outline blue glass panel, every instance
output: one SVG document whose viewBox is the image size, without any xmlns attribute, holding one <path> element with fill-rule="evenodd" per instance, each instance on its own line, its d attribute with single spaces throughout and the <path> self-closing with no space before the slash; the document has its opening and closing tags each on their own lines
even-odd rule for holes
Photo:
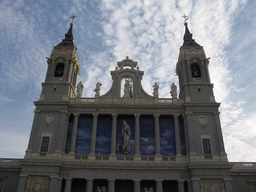
<svg viewBox="0 0 256 192">
<path fill-rule="evenodd" d="M 112 116 L 110 115 L 99 115 L 97 123 L 97 132 L 96 145 L 96 149 L 95 151 L 96 155 L 108 155 L 110 154 L 111 144 L 111 140 L 112 122 Z"/>
<path fill-rule="evenodd" d="M 179 124 L 180 136 L 181 150 L 181 154 L 185 156 L 186 154 L 186 149 L 185 138 L 184 125 L 184 121 L 181 115 L 179 118 Z"/>
<path fill-rule="evenodd" d="M 159 119 L 160 129 L 161 148 L 161 154 L 164 156 L 174 156 L 176 155 L 175 144 L 175 136 L 174 121 L 172 117 L 173 116 L 161 115 Z"/>
<path fill-rule="evenodd" d="M 93 118 L 92 115 L 80 115 L 78 123 L 77 137 L 76 142 L 76 149 L 75 153 L 78 154 L 84 155 L 89 154 L 90 150 L 91 136 L 93 122 Z"/>
<path fill-rule="evenodd" d="M 72 133 L 74 120 L 74 116 L 72 114 L 69 119 L 69 122 L 67 135 L 66 146 L 65 152 L 67 155 L 70 151 L 71 143 Z"/>
<path fill-rule="evenodd" d="M 143 156 L 154 156 L 155 152 L 155 136 L 154 119 L 152 115 L 143 115 L 141 116 L 140 117 L 140 154 Z"/>
<path fill-rule="evenodd" d="M 119 155 L 134 155 L 135 151 L 135 120 L 133 115 L 118 115 L 117 124 L 117 130 L 116 147 L 116 154 Z M 131 130 L 131 136 L 129 141 L 130 143 L 131 148 L 131 152 L 129 153 L 124 153 L 120 152 L 119 148 L 122 142 L 121 131 L 123 124 L 124 119 L 129 126 Z"/>
</svg>

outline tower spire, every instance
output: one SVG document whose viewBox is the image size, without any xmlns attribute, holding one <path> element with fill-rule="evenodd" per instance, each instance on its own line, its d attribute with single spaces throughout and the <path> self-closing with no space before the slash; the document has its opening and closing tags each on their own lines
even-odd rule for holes
<svg viewBox="0 0 256 192">
<path fill-rule="evenodd" d="M 74 40 L 73 34 L 72 32 L 72 28 L 74 25 L 73 21 L 75 17 L 74 15 L 70 18 L 72 18 L 72 22 L 70 23 L 70 27 L 68 31 L 65 35 L 65 39 L 61 40 L 63 41 L 56 46 L 74 46 L 73 40 Z"/>
<path fill-rule="evenodd" d="M 187 18 L 184 23 L 185 28 L 185 32 L 183 40 L 184 40 L 183 45 L 184 46 L 200 46 L 200 45 L 196 43 L 194 39 L 192 38 L 192 34 L 190 32 L 188 28 L 188 23 L 186 22 Z"/>
</svg>

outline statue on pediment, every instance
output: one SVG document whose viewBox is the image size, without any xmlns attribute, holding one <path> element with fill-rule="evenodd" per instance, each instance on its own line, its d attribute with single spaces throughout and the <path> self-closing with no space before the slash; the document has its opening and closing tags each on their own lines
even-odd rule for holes
<svg viewBox="0 0 256 192">
<path fill-rule="evenodd" d="M 100 86 L 103 85 L 99 82 L 97 82 L 96 87 L 94 90 L 95 92 L 95 97 L 99 97 L 100 95 Z"/>
<path fill-rule="evenodd" d="M 81 81 L 80 81 L 77 86 L 77 97 L 82 97 L 83 89 L 83 85 Z"/>
<path fill-rule="evenodd" d="M 171 93 L 170 91 L 172 98 L 173 99 L 177 99 L 177 86 L 173 83 L 172 82 L 171 89 Z"/>
<path fill-rule="evenodd" d="M 153 87 L 154 89 L 153 93 L 154 97 L 154 98 L 158 98 L 158 91 L 159 87 L 157 83 L 155 83 Z"/>
</svg>

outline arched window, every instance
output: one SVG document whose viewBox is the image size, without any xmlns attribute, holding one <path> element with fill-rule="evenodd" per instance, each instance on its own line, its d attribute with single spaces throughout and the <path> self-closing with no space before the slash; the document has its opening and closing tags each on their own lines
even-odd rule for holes
<svg viewBox="0 0 256 192">
<path fill-rule="evenodd" d="M 58 63 L 56 67 L 56 68 L 55 72 L 54 77 L 62 77 L 64 72 L 64 64 L 62 63 Z"/>
<path fill-rule="evenodd" d="M 201 78 L 201 73 L 200 68 L 198 64 L 199 63 L 194 63 L 191 65 L 191 69 L 192 77 L 195 78 Z"/>
</svg>

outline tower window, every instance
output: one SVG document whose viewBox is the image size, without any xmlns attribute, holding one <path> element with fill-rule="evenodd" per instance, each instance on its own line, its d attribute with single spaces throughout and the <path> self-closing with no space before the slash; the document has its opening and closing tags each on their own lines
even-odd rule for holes
<svg viewBox="0 0 256 192">
<path fill-rule="evenodd" d="M 42 140 L 40 152 L 48 152 L 49 143 L 50 139 L 50 137 L 43 137 Z"/>
<path fill-rule="evenodd" d="M 212 153 L 211 148 L 210 139 L 202 139 L 203 149 L 204 154 L 207 155 L 211 155 Z"/>
<path fill-rule="evenodd" d="M 198 64 L 199 63 L 193 63 L 191 66 L 192 77 L 195 78 L 201 78 L 201 73 L 200 68 Z"/>
<path fill-rule="evenodd" d="M 64 72 L 64 64 L 63 63 L 59 63 L 59 65 L 58 63 L 55 71 L 54 77 L 62 77 Z"/>
</svg>

